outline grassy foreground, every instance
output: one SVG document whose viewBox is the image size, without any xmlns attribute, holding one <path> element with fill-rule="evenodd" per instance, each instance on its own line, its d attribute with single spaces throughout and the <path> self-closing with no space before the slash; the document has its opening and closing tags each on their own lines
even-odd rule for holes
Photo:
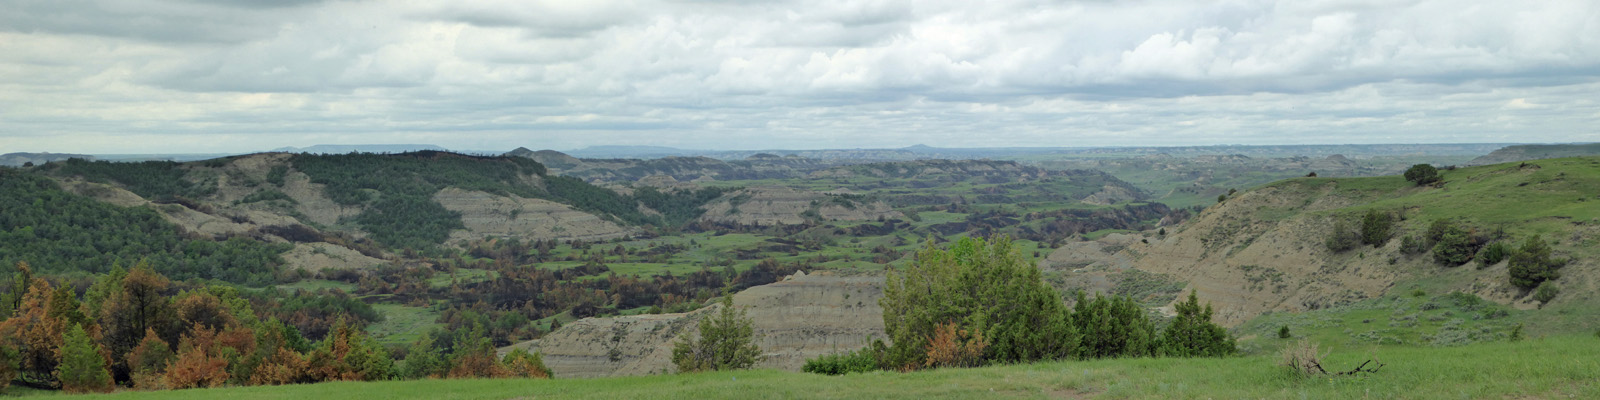
<svg viewBox="0 0 1600 400">
<path fill-rule="evenodd" d="M 85 397 L 132 399 L 234 399 L 379 398 L 387 400 L 414 399 L 525 399 L 548 398 L 643 399 L 674 398 L 967 398 L 986 397 L 1045 398 L 1285 398 L 1308 399 L 1402 398 L 1414 399 L 1531 398 L 1600 398 L 1600 338 L 1585 335 L 1535 339 L 1514 343 L 1501 342 L 1442 348 L 1408 347 L 1383 349 L 1377 356 L 1387 365 L 1377 374 L 1354 377 L 1294 378 L 1276 366 L 1276 355 L 1212 359 L 1132 359 L 1047 363 L 905 373 L 879 372 L 838 377 L 767 370 L 682 375 L 564 380 L 466 380 L 328 383 L 308 385 L 123 393 Z M 1336 348 L 1325 362 L 1329 370 L 1347 370 L 1367 357 L 1365 349 Z"/>
</svg>

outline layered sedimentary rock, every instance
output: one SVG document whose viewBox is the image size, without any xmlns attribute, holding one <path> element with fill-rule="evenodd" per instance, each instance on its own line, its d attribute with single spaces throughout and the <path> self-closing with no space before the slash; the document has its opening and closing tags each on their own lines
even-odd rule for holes
<svg viewBox="0 0 1600 400">
<path fill-rule="evenodd" d="M 807 358 L 860 349 L 873 339 L 884 338 L 881 307 L 877 304 L 882 295 L 883 277 L 878 275 L 838 276 L 827 274 L 806 275 L 801 273 L 772 284 L 752 288 L 734 295 L 734 305 L 746 310 L 753 323 L 758 343 L 766 357 L 756 367 L 799 370 Z M 698 321 L 719 311 L 720 303 L 689 313 L 590 318 L 573 322 L 540 339 L 512 346 L 534 349 L 542 353 L 544 361 L 559 377 L 587 377 L 641 375 L 674 371 L 671 361 L 672 345 L 680 335 L 695 331 Z"/>
</svg>

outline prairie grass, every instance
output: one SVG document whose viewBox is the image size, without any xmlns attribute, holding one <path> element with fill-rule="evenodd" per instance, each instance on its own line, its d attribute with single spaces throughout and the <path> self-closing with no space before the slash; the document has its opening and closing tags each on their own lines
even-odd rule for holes
<svg viewBox="0 0 1600 400">
<path fill-rule="evenodd" d="M 1378 373 L 1355 376 L 1300 378 L 1280 367 L 1278 354 L 1212 359 L 1128 359 L 1058 362 L 925 371 L 909 373 L 879 372 L 831 377 L 804 373 L 767 370 L 614 378 L 538 380 L 440 380 L 302 385 L 146 392 L 123 392 L 99 397 L 127 399 L 291 399 L 314 398 L 451 399 L 523 399 L 550 398 L 603 399 L 832 398 L 919 399 L 972 398 L 1249 398 L 1344 399 L 1371 398 L 1440 399 L 1489 398 L 1600 398 L 1600 338 L 1587 335 L 1538 338 L 1515 343 L 1499 342 L 1440 348 L 1410 347 L 1385 348 L 1376 355 L 1386 365 Z M 1369 357 L 1369 353 L 1335 350 L 1323 363 L 1331 371 L 1348 370 Z"/>
</svg>

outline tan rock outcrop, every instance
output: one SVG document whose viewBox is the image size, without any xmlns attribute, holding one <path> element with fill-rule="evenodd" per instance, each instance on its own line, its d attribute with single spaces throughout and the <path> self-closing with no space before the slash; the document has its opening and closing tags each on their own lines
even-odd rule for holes
<svg viewBox="0 0 1600 400">
<path fill-rule="evenodd" d="M 859 349 L 875 338 L 885 338 L 879 301 L 882 295 L 883 276 L 879 275 L 841 276 L 821 273 L 811 275 L 797 274 L 782 281 L 749 289 L 734 295 L 734 306 L 745 308 L 753 323 L 758 343 L 766 357 L 756 367 L 798 370 L 808 358 Z M 589 318 L 570 323 L 538 340 L 514 345 L 542 352 L 545 363 L 560 377 L 588 377 L 642 375 L 674 371 L 671 361 L 671 348 L 679 335 L 695 330 L 699 320 L 720 310 L 720 303 L 690 313 Z"/>
<path fill-rule="evenodd" d="M 310 271 L 315 271 L 323 269 L 358 269 L 371 267 L 387 263 L 388 261 L 381 259 L 369 257 L 355 250 L 327 243 L 299 243 L 292 249 L 281 256 L 286 270 L 303 269 Z"/>
<path fill-rule="evenodd" d="M 1288 193 L 1285 189 L 1270 187 L 1245 192 L 1219 205 L 1207 209 L 1165 238 L 1150 238 L 1149 243 L 1133 242 L 1110 260 L 1126 258 L 1130 266 L 1144 271 L 1165 274 L 1189 281 L 1187 290 L 1197 290 L 1200 298 L 1214 305 L 1216 321 L 1227 326 L 1237 325 L 1266 312 L 1295 312 L 1332 306 L 1381 295 L 1409 270 L 1423 269 L 1417 259 L 1390 265 L 1389 259 L 1406 260 L 1399 257 L 1398 240 L 1391 241 L 1387 247 L 1333 254 L 1322 243 L 1333 222 L 1329 217 L 1316 212 L 1349 206 L 1353 202 L 1328 193 L 1333 188 L 1331 184 L 1320 193 Z M 1296 214 L 1285 219 L 1264 218 L 1261 213 L 1269 210 L 1297 210 Z M 1067 260 L 1069 254 L 1051 255 L 1050 259 Z"/>
<path fill-rule="evenodd" d="M 818 192 L 806 191 L 785 187 L 753 187 L 729 193 L 705 206 L 706 211 L 702 218 L 710 221 L 748 225 L 800 224 L 805 222 L 807 212 L 813 210 L 821 219 L 847 221 L 872 220 L 882 217 L 895 218 L 904 216 L 883 202 L 865 202 L 830 196 Z"/>
<path fill-rule="evenodd" d="M 622 237 L 632 233 L 629 229 L 566 205 L 546 200 L 496 195 L 484 192 L 447 188 L 435 194 L 432 198 L 447 209 L 461 213 L 461 219 L 466 230 L 452 232 L 451 241 L 480 239 L 486 236 L 501 237 L 514 237 L 523 239 L 600 240 Z"/>
</svg>

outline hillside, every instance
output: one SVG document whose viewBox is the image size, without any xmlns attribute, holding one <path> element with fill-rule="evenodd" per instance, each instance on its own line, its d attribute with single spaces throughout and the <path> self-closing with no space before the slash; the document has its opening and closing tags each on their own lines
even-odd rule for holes
<svg viewBox="0 0 1600 400">
<path fill-rule="evenodd" d="M 1560 272 L 1561 277 L 1546 284 L 1559 286 L 1561 294 L 1530 316 L 1530 329 L 1540 332 L 1592 331 L 1600 319 L 1592 318 L 1600 274 L 1596 258 L 1600 232 L 1600 157 L 1541 160 L 1524 164 L 1501 164 L 1441 171 L 1444 181 L 1436 186 L 1416 186 L 1398 176 L 1366 178 L 1297 178 L 1241 192 L 1161 235 L 1130 243 L 1112 256 L 1064 247 L 1061 251 L 1079 251 L 1090 260 L 1084 270 L 1064 274 L 1095 274 L 1131 269 L 1184 278 L 1188 287 L 1216 305 L 1219 320 L 1234 326 L 1268 312 L 1300 312 L 1353 304 L 1399 290 L 1424 290 L 1429 293 L 1465 292 L 1521 309 L 1541 308 L 1528 291 L 1509 284 L 1506 261 L 1488 265 L 1472 260 L 1461 266 L 1441 265 L 1427 252 L 1407 252 L 1404 238 L 1425 236 L 1434 220 L 1448 220 L 1469 233 L 1473 252 L 1496 240 L 1514 247 L 1532 235 L 1542 235 L 1550 244 L 1557 259 L 1572 259 Z M 1360 246 L 1348 251 L 1333 251 L 1325 244 L 1336 225 L 1360 227 L 1360 218 L 1371 210 L 1397 218 L 1393 233 L 1378 246 Z"/>
<path fill-rule="evenodd" d="M 172 216 L 173 220 L 190 229 L 217 235 L 231 235 L 278 226 L 300 231 L 346 232 L 360 238 L 370 238 L 391 249 L 428 249 L 448 242 L 456 245 L 487 236 L 532 239 L 607 239 L 631 234 L 631 226 L 646 224 L 665 225 L 659 210 L 643 211 L 635 199 L 570 178 L 548 175 L 543 166 L 524 158 L 482 157 L 428 151 L 390 155 L 364 154 L 325 155 L 268 153 L 188 163 L 154 162 L 121 164 L 79 161 L 51 164 L 39 169 L 62 180 L 113 184 L 112 191 L 97 190 L 97 197 L 132 205 L 144 200 L 182 205 L 190 217 Z M 207 227 L 204 219 L 228 219 L 234 226 L 224 229 Z M 698 205 L 673 202 L 676 193 L 667 193 L 663 203 L 695 209 Z M 132 195 L 113 193 L 124 189 Z"/>
<path fill-rule="evenodd" d="M 882 311 L 877 302 L 881 295 L 882 275 L 839 276 L 824 272 L 808 275 L 801 273 L 770 284 L 750 288 L 734 295 L 734 306 L 746 309 L 755 324 L 758 341 L 766 356 L 756 367 L 798 371 L 807 359 L 860 348 L 874 338 L 883 338 Z M 719 310 L 721 305 L 714 305 L 688 313 L 627 316 L 583 319 L 567 325 L 543 338 L 512 346 L 538 350 L 544 354 L 544 360 L 558 377 L 591 377 L 645 375 L 671 369 L 671 349 L 678 336 L 692 329 L 700 319 Z"/>
<path fill-rule="evenodd" d="M 1486 155 L 1475 158 L 1465 164 L 1473 166 L 1542 159 L 1600 155 L 1600 143 L 1591 143 L 1589 144 L 1521 145 L 1509 146 L 1494 151 Z"/>
</svg>

